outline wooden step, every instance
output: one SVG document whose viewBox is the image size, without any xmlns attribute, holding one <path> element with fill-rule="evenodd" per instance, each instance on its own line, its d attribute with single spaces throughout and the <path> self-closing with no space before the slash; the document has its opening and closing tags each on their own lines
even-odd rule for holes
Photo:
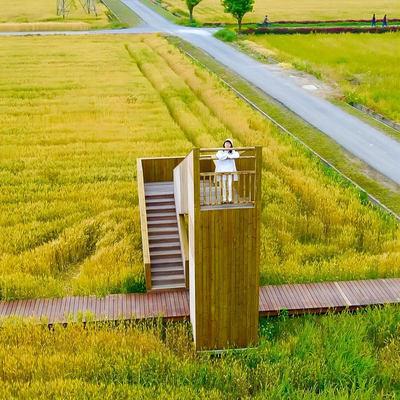
<svg viewBox="0 0 400 400">
<path fill-rule="evenodd" d="M 146 202 L 158 199 L 158 200 L 167 199 L 174 199 L 174 194 L 172 193 L 164 193 L 166 194 L 160 193 L 156 194 L 150 193 L 145 193 L 145 198 Z"/>
<path fill-rule="evenodd" d="M 183 273 L 183 268 L 181 265 L 180 267 L 176 266 L 167 266 L 161 265 L 159 266 L 155 266 L 151 267 L 151 274 L 152 276 L 163 275 L 172 275 L 177 274 L 179 275 Z"/>
<path fill-rule="evenodd" d="M 150 244 L 159 242 L 164 243 L 175 242 L 179 242 L 179 235 L 177 234 L 168 234 L 162 235 L 152 234 L 154 235 L 149 235 L 149 242 L 152 243 Z"/>
<path fill-rule="evenodd" d="M 172 204 L 164 205 L 164 203 L 160 203 L 156 205 L 146 206 L 146 208 L 147 214 L 160 213 L 174 212 L 176 215 L 175 208 L 175 204 Z"/>
<path fill-rule="evenodd" d="M 149 227 L 148 230 L 149 235 L 153 235 L 152 234 L 159 236 L 160 235 L 168 235 L 166 236 L 174 235 L 178 235 L 178 230 L 177 225 L 175 226 L 159 226 Z"/>
<path fill-rule="evenodd" d="M 162 285 L 169 284 L 180 283 L 184 284 L 185 282 L 184 276 L 183 273 L 182 274 L 172 275 L 162 275 L 152 276 L 152 285 L 159 283 L 164 284 Z"/>
<path fill-rule="evenodd" d="M 154 198 L 148 197 L 150 198 L 146 198 L 146 205 L 150 206 L 157 205 L 162 205 L 164 206 L 171 205 L 175 206 L 175 202 L 174 198 Z"/>
<path fill-rule="evenodd" d="M 179 250 L 166 250 L 152 249 L 154 250 L 150 250 L 150 257 L 151 261 L 154 259 L 163 259 L 178 258 L 182 256 L 181 251 Z"/>
<path fill-rule="evenodd" d="M 161 181 L 157 182 L 149 182 L 145 183 L 145 188 L 152 187 L 168 187 L 173 188 L 174 186 L 174 182 L 172 181 Z"/>
<path fill-rule="evenodd" d="M 187 289 L 184 283 L 175 284 L 169 285 L 170 284 L 166 284 L 155 283 L 153 286 L 152 284 L 152 288 L 149 292 L 153 293 L 171 291 L 176 291 L 187 290 Z"/>
<path fill-rule="evenodd" d="M 160 228 L 169 227 L 177 227 L 177 222 L 176 218 L 175 220 L 167 219 L 163 220 L 157 219 L 159 220 L 148 220 L 147 223 L 149 228 L 160 227 Z"/>
<path fill-rule="evenodd" d="M 155 251 L 174 250 L 180 250 L 180 242 L 178 241 L 168 242 L 159 241 L 155 242 L 151 242 L 149 245 L 150 251 Z"/>
<path fill-rule="evenodd" d="M 151 260 L 151 264 L 150 262 L 151 267 L 161 265 L 166 265 L 173 266 L 171 265 L 177 266 L 179 265 L 183 267 L 183 261 L 181 257 L 173 257 L 175 258 L 161 259 L 157 259 Z"/>
<path fill-rule="evenodd" d="M 156 213 L 148 213 L 147 216 L 147 220 L 149 221 L 160 220 L 164 220 L 168 219 L 172 221 L 173 219 L 175 222 L 176 218 L 176 213 L 174 212 L 165 212 L 161 213 L 160 212 Z"/>
</svg>

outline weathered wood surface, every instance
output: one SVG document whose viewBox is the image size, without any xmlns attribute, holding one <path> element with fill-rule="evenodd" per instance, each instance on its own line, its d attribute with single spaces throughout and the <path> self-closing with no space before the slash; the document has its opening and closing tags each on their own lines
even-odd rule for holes
<svg viewBox="0 0 400 400">
<path fill-rule="evenodd" d="M 144 158 L 140 159 L 142 164 L 143 174 L 145 183 L 156 182 L 173 181 L 173 169 L 183 161 L 185 157 L 160 157 L 158 158 Z"/>
<path fill-rule="evenodd" d="M 79 314 L 91 313 L 94 320 L 138 319 L 148 317 L 156 317 L 162 315 L 165 320 L 179 321 L 189 318 L 189 294 L 187 290 L 179 291 L 155 293 L 110 295 L 100 299 L 94 296 L 8 301 L 0 301 L 0 317 L 15 315 L 26 317 L 46 317 L 49 324 L 56 323 L 65 323 L 69 321 L 77 321 Z M 290 314 L 325 313 L 329 310 L 341 311 L 346 308 L 355 309 L 371 305 L 376 305 L 400 303 L 400 278 L 382 279 L 283 285 L 276 285 L 261 287 L 259 291 L 259 316 L 273 316 L 278 315 L 280 310 L 287 309 Z M 237 320 L 242 317 L 238 313 Z"/>
<path fill-rule="evenodd" d="M 175 207 L 174 190 L 174 186 L 173 182 L 153 182 L 144 184 L 144 188 L 146 204 L 148 240 L 150 251 L 150 279 L 146 274 L 146 286 L 147 290 L 158 291 L 164 290 L 169 291 L 187 288 L 185 284 L 185 260 L 182 253 L 180 240 L 178 220 Z M 152 285 L 149 285 L 148 279 Z"/>
<path fill-rule="evenodd" d="M 340 311 L 346 308 L 355 309 L 369 305 L 373 305 L 389 303 L 400 303 L 400 278 L 392 278 L 390 279 L 380 279 L 334 282 L 326 282 L 303 284 L 298 284 L 267 286 L 260 288 L 260 295 L 259 312 L 261 316 L 274 316 L 279 314 L 279 310 L 287 309 L 289 314 L 318 313 L 324 313 L 329 309 L 334 309 Z"/>
<path fill-rule="evenodd" d="M 189 294 L 187 290 L 177 291 L 154 293 L 109 295 L 101 299 L 94 296 L 55 298 L 51 299 L 20 300 L 4 302 L 0 302 L 0 317 L 15 315 L 26 317 L 30 317 L 45 318 L 49 324 L 58 323 L 66 323 L 70 321 L 76 321 L 80 318 L 83 320 L 109 320 L 113 321 L 118 319 L 133 320 L 150 317 L 155 317 L 162 315 L 165 320 L 180 320 L 187 319 L 189 315 Z"/>
</svg>

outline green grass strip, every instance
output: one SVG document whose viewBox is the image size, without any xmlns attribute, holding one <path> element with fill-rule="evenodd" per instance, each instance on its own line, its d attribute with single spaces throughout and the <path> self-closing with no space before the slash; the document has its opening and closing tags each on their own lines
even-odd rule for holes
<svg viewBox="0 0 400 400">
<path fill-rule="evenodd" d="M 101 0 L 113 14 L 118 17 L 120 21 L 123 25 L 123 27 L 131 27 L 139 25 L 142 21 L 132 10 L 119 0 Z"/>
<path fill-rule="evenodd" d="M 155 5 L 152 1 L 146 0 L 138 0 L 142 3 L 156 12 L 165 18 L 169 21 L 175 23 L 177 19 L 177 17 L 176 17 L 169 12 L 164 9 L 160 6 L 156 4 Z"/>
</svg>

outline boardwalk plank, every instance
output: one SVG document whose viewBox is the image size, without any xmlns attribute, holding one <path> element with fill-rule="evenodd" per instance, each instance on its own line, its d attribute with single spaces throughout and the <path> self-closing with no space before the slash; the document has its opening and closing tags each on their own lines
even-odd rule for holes
<svg viewBox="0 0 400 400">
<path fill-rule="evenodd" d="M 301 285 L 297 284 L 293 284 L 295 285 L 291 285 L 290 287 L 298 304 L 300 308 L 300 309 L 304 310 L 308 307 L 306 305 L 307 303 L 307 302 L 303 293 L 301 289 Z"/>
<path fill-rule="evenodd" d="M 315 285 L 310 283 L 306 283 L 308 284 L 304 284 L 305 290 L 307 290 L 312 306 L 311 310 L 312 309 L 315 310 L 319 308 L 320 308 L 320 302 L 315 289 Z"/>
<path fill-rule="evenodd" d="M 319 282 L 315 284 L 315 291 L 317 296 L 318 296 L 320 311 L 325 310 L 329 307 L 329 301 L 327 297 L 326 290 L 324 289 L 326 289 L 322 284 L 321 286 L 321 282 Z"/>
<path fill-rule="evenodd" d="M 374 297 L 371 292 L 370 288 L 366 288 L 368 289 L 363 293 L 361 289 L 356 281 L 350 281 L 346 283 L 351 287 L 352 291 L 357 298 L 358 300 L 358 305 L 362 305 L 363 306 L 368 304 L 372 301 L 374 301 Z"/>
<path fill-rule="evenodd" d="M 326 308 L 331 309 L 333 309 L 337 303 L 336 300 L 335 291 L 332 290 L 331 282 L 320 282 L 319 285 L 323 291 L 325 298 L 325 302 Z"/>
<path fill-rule="evenodd" d="M 134 314 L 135 318 L 148 317 L 155 317 L 162 313 L 165 318 L 182 319 L 189 317 L 189 291 L 184 291 L 177 291 L 141 294 L 110 295 L 101 300 L 95 297 L 69 297 L 49 299 L 35 299 L 0 302 L 0 316 L 15 314 L 22 316 L 34 316 L 39 317 L 46 316 L 49 323 L 60 322 L 66 322 L 66 316 L 73 313 L 75 322 L 78 312 L 92 312 L 95 320 L 100 320 L 106 317 L 110 320 L 115 320 L 122 316 L 126 319 Z M 318 312 L 324 312 L 330 308 L 336 308 L 343 309 L 347 304 L 343 295 L 347 298 L 353 308 L 360 306 L 400 302 L 400 279 L 396 278 L 386 279 L 311 283 L 313 284 L 276 285 L 261 287 L 259 294 L 259 313 L 263 315 L 277 315 L 280 309 L 287 308 L 291 313 Z"/>
<path fill-rule="evenodd" d="M 392 292 L 391 288 L 387 286 L 383 280 L 374 280 L 373 284 L 374 284 L 376 288 L 380 290 L 381 296 L 385 298 L 385 302 L 396 302 L 396 297 L 394 292 Z"/>
<path fill-rule="evenodd" d="M 353 293 L 351 285 L 346 284 L 349 282 L 345 281 L 341 281 L 336 283 L 338 284 L 338 285 L 348 300 L 351 304 L 352 305 L 358 305 L 359 303 L 359 298 Z"/>
<path fill-rule="evenodd" d="M 27 307 L 27 304 L 29 300 L 23 300 L 19 313 L 22 317 L 25 317 L 25 311 Z"/>
<path fill-rule="evenodd" d="M 280 308 L 280 304 L 276 291 L 274 290 L 274 286 L 267 286 L 266 289 L 270 298 L 273 302 L 274 306 L 274 311 L 277 312 Z"/>
<path fill-rule="evenodd" d="M 374 299 L 374 303 L 379 304 L 384 304 L 389 301 L 390 295 L 390 294 L 374 280 L 368 280 L 370 281 L 363 280 L 365 281 L 359 281 L 358 284 L 361 290 L 364 291 L 368 288 L 373 293 Z"/>
<path fill-rule="evenodd" d="M 287 284 L 284 285 L 281 285 L 276 288 L 280 292 L 281 296 L 281 300 L 285 305 L 284 309 L 285 307 L 289 310 L 296 309 L 297 307 L 297 302 L 292 298 L 291 291 Z"/>
<path fill-rule="evenodd" d="M 273 312 L 277 311 L 277 306 L 276 301 L 274 297 L 269 289 L 269 287 L 264 287 L 266 288 L 260 288 L 260 292 L 263 293 L 267 307 L 266 307 L 265 311 Z M 262 308 L 260 311 L 264 311 Z"/>
<path fill-rule="evenodd" d="M 334 307 L 339 307 L 341 308 L 346 307 L 347 304 L 345 300 L 342 296 L 340 292 L 334 282 L 327 282 L 327 286 L 329 287 L 330 293 L 333 303 Z"/>
<path fill-rule="evenodd" d="M 397 283 L 395 279 L 384 279 L 380 280 L 382 285 L 391 293 L 393 301 L 397 302 L 400 301 L 400 279 Z"/>
</svg>

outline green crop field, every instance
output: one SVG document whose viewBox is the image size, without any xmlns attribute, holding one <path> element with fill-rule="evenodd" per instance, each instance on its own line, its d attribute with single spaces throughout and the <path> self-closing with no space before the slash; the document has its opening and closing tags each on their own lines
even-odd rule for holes
<svg viewBox="0 0 400 400">
<path fill-rule="evenodd" d="M 398 49 L 400 40 L 400 33 L 394 32 L 380 35 L 368 34 L 351 34 L 331 35 L 327 34 L 309 35 L 257 35 L 246 36 L 247 39 L 270 50 L 273 57 L 283 62 L 290 63 L 296 68 L 313 73 L 329 82 L 335 82 L 344 93 L 347 101 L 363 104 L 396 121 L 400 121 L 400 76 L 399 72 L 400 58 L 400 53 Z"/>
<path fill-rule="evenodd" d="M 266 13 L 271 21 L 292 20 L 317 20 L 370 19 L 375 12 L 378 18 L 382 18 L 386 14 L 391 18 L 399 18 L 400 9 L 397 1 L 391 0 L 353 0 L 349 2 L 342 0 L 327 1 L 321 0 L 313 1 L 309 0 L 300 2 L 295 0 L 280 1 L 276 0 L 271 1 L 259 0 L 255 0 L 254 8 L 254 12 L 246 14 L 243 22 L 263 22 Z M 235 22 L 235 19 L 229 14 L 225 14 L 220 0 L 203 0 L 194 10 L 194 18 L 200 22 Z M 170 12 L 182 11 L 187 13 L 186 5 L 184 0 L 164 0 L 161 2 L 170 5 Z"/>
<path fill-rule="evenodd" d="M 206 71 L 193 64 L 161 36 L 132 36 L 60 37 L 0 37 L 0 204 L 0 288 L 2 299 L 36 298 L 71 295 L 120 293 L 143 290 L 142 256 L 136 178 L 136 157 L 185 155 L 194 147 L 218 147 L 226 137 L 233 137 L 237 146 L 263 145 L 263 186 L 261 272 L 261 284 L 271 284 L 400 276 L 400 231 L 395 219 L 364 203 L 358 192 L 314 159 L 302 148 L 280 132 L 226 89 Z"/>
<path fill-rule="evenodd" d="M 359 312 L 355 315 L 346 313 L 319 317 L 313 316 L 290 318 L 266 319 L 260 321 L 260 339 L 257 347 L 237 353 L 226 353 L 219 356 L 195 353 L 191 340 L 190 325 L 178 323 L 164 327 L 160 324 L 117 325 L 107 324 L 70 324 L 66 327 L 55 326 L 53 330 L 28 322 L 22 323 L 14 319 L 3 320 L 0 332 L 0 399 L 217 399 L 328 400 L 336 399 L 377 400 L 397 399 L 400 393 L 400 370 L 399 366 L 400 344 L 400 315 L 398 306 L 388 306 Z"/>
</svg>

